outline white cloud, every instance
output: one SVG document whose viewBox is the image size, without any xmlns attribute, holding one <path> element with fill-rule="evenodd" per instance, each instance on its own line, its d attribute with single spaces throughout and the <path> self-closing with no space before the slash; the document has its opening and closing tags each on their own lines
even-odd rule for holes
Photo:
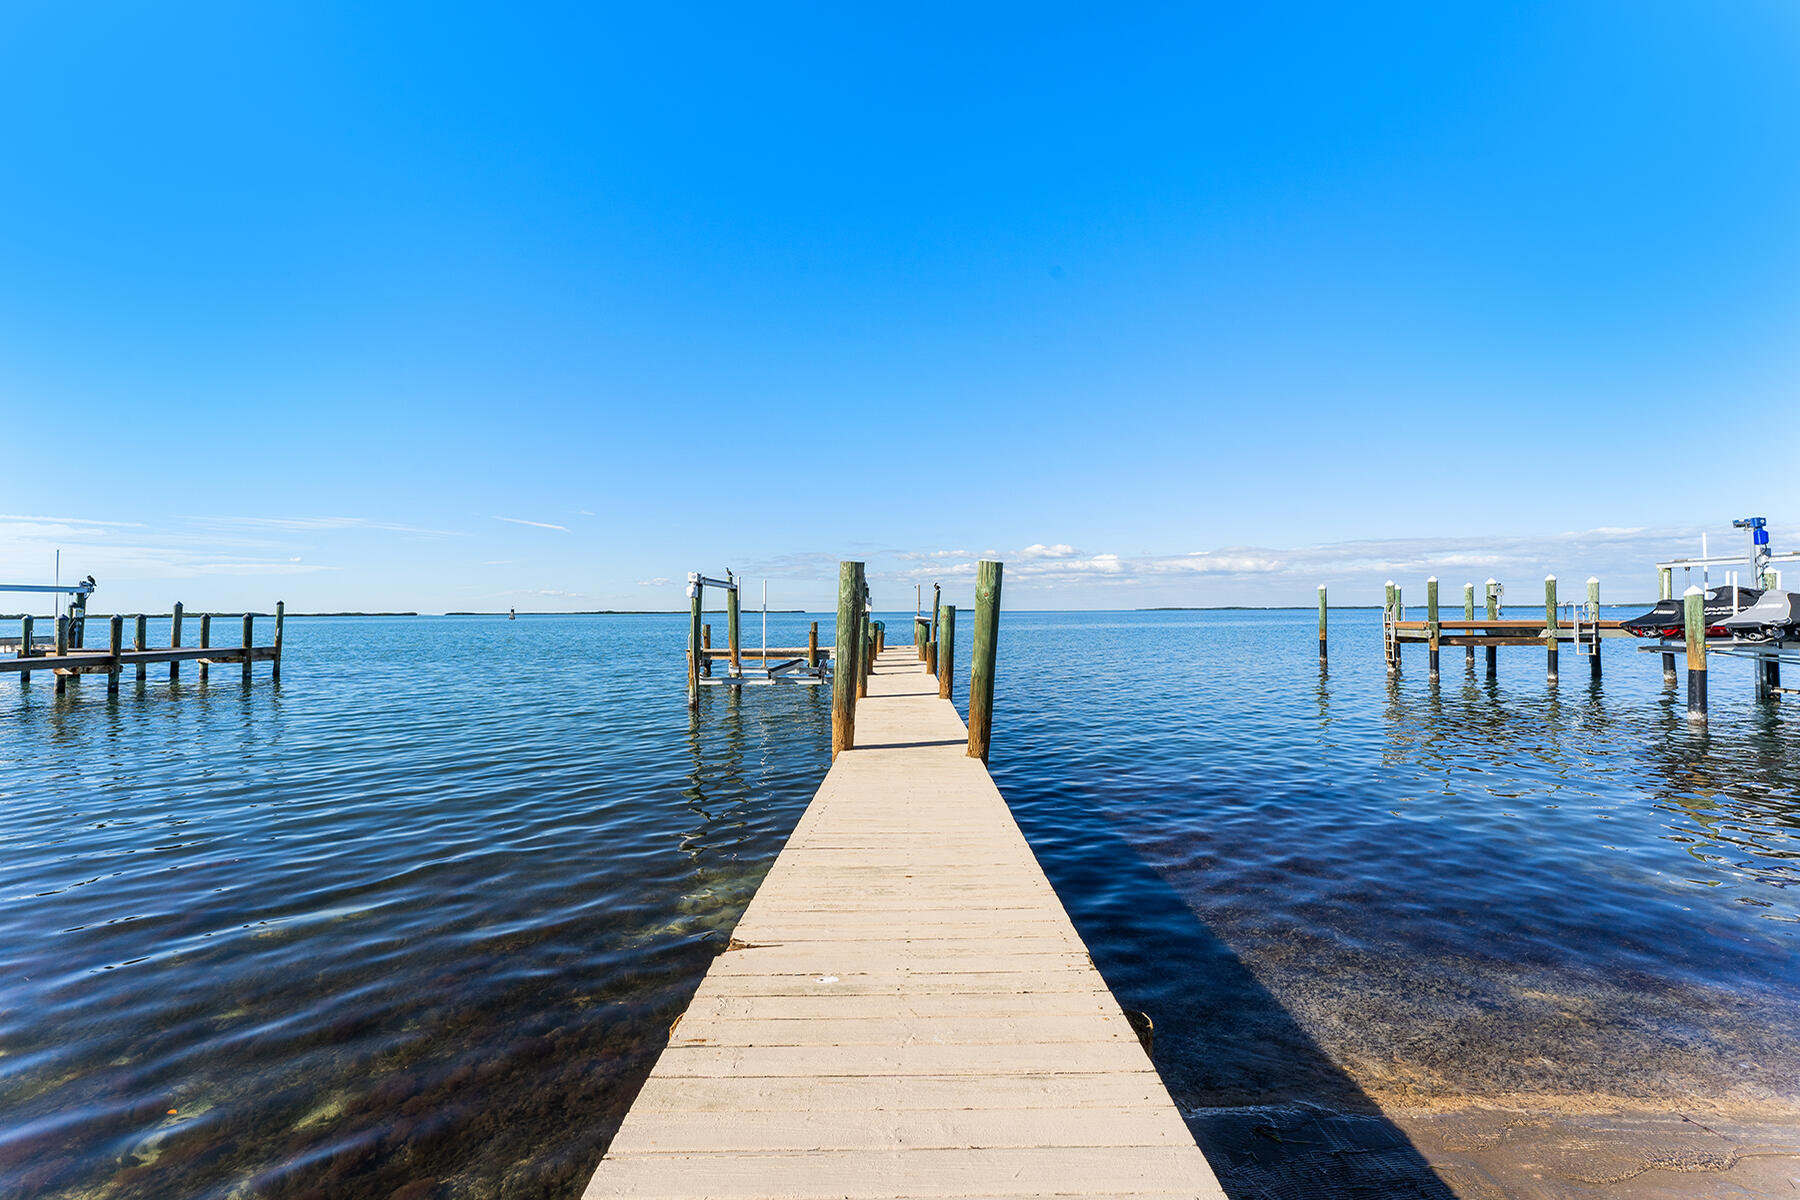
<svg viewBox="0 0 1800 1200">
<path fill-rule="evenodd" d="M 656 578 L 637 580 L 637 586 L 642 587 L 665 587 L 670 585 L 670 580 L 663 577 L 654 577 Z"/>
<path fill-rule="evenodd" d="M 493 516 L 494 520 L 525 526 L 563 532 L 570 532 L 568 528 L 563 525 L 502 516 Z"/>
</svg>

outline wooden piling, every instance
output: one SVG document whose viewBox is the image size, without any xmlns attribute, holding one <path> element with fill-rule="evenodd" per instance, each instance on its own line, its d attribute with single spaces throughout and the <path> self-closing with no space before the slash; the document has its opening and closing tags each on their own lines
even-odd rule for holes
<svg viewBox="0 0 1800 1200">
<path fill-rule="evenodd" d="M 1545 576 L 1545 637 L 1547 656 L 1547 682 L 1554 686 L 1559 680 L 1559 654 L 1557 584 L 1554 574 Z"/>
<path fill-rule="evenodd" d="M 855 698 L 861 700 L 867 696 L 869 674 L 872 666 L 870 655 L 871 637 L 866 602 L 859 603 L 859 614 L 856 622 L 857 640 L 857 664 Z"/>
<path fill-rule="evenodd" d="M 242 616 L 242 642 L 243 656 L 241 677 L 244 685 L 250 685 L 252 677 L 252 666 L 253 628 L 254 614 L 247 613 Z"/>
<path fill-rule="evenodd" d="M 272 662 L 272 682 L 279 682 L 281 670 L 284 640 L 285 601 L 277 601 L 275 608 L 274 655 Z"/>
<path fill-rule="evenodd" d="M 833 670 L 832 757 L 854 747 L 855 694 L 858 669 L 858 607 L 863 584 L 863 563 L 846 561 L 840 563 L 839 590 Z"/>
<path fill-rule="evenodd" d="M 688 644 L 688 666 L 687 689 L 688 705 L 690 709 L 696 709 L 698 705 L 702 661 L 705 659 L 704 650 L 710 641 L 709 633 L 703 629 L 702 620 L 704 584 L 690 582 L 690 626 Z"/>
<path fill-rule="evenodd" d="M 1687 703 L 1687 714 L 1690 720 L 1705 722 L 1707 718 L 1707 674 L 1704 607 L 1704 591 L 1696 586 L 1690 586 L 1684 594 L 1684 627 L 1688 686 Z"/>
<path fill-rule="evenodd" d="M 59 614 L 56 619 L 55 652 L 59 657 L 68 653 L 70 620 L 67 615 Z M 67 677 L 59 672 L 55 676 L 54 692 L 59 695 L 65 693 Z"/>
<path fill-rule="evenodd" d="M 141 652 L 147 649 L 147 617 L 143 614 L 138 614 L 135 619 L 134 634 L 134 649 Z M 136 678 L 139 683 L 145 682 L 147 677 L 147 665 L 140 662 L 136 668 Z"/>
<path fill-rule="evenodd" d="M 937 622 L 934 610 L 934 616 L 926 644 L 926 673 L 935 677 L 938 670 L 938 647 L 936 637 Z"/>
<path fill-rule="evenodd" d="M 212 613 L 202 613 L 200 620 L 200 640 L 199 644 L 201 648 L 210 648 L 211 644 L 210 635 Z M 203 657 L 199 663 L 199 680 L 203 683 L 207 682 L 209 677 L 209 664 Z"/>
<path fill-rule="evenodd" d="M 1440 624 L 1438 580 L 1433 576 L 1427 579 L 1427 615 L 1429 652 L 1428 673 L 1429 679 L 1436 681 L 1439 677 L 1441 628 Z"/>
<path fill-rule="evenodd" d="M 1498 581 L 1491 577 L 1486 582 L 1486 618 L 1497 621 L 1500 616 L 1499 587 Z M 1489 645 L 1486 649 L 1486 677 L 1490 679 L 1497 678 L 1497 646 Z"/>
<path fill-rule="evenodd" d="M 701 627 L 701 638 L 703 650 L 710 650 L 712 646 L 711 623 L 703 623 Z M 710 678 L 712 674 L 712 660 L 710 655 L 702 654 L 700 669 L 701 677 Z"/>
<path fill-rule="evenodd" d="M 741 676 L 741 652 L 739 587 L 732 587 L 727 590 L 728 644 L 730 655 L 730 667 L 729 674 L 735 677 Z M 728 572 L 728 578 L 737 581 Z"/>
<path fill-rule="evenodd" d="M 930 613 L 931 626 L 929 630 L 928 643 L 936 643 L 938 636 L 938 623 L 941 612 L 941 584 L 933 583 L 933 603 Z"/>
<path fill-rule="evenodd" d="M 183 606 L 181 602 L 175 602 L 172 611 L 170 644 L 171 648 L 177 649 L 181 647 L 182 641 Z M 178 661 L 171 661 L 169 665 L 169 682 L 178 682 L 180 665 Z"/>
<path fill-rule="evenodd" d="M 1598 625 L 1600 615 L 1600 585 L 1597 577 L 1590 576 L 1587 582 L 1587 600 L 1590 622 L 1594 625 L 1593 642 L 1590 648 L 1590 678 L 1595 681 L 1602 678 L 1601 640 Z"/>
<path fill-rule="evenodd" d="M 955 605 L 951 604 L 944 607 L 940 616 L 938 666 L 938 696 L 943 699 L 952 699 L 955 632 Z"/>
<path fill-rule="evenodd" d="M 1318 643 L 1319 661 L 1322 666 L 1326 665 L 1328 657 L 1327 650 L 1327 586 L 1321 583 L 1318 587 Z"/>
<path fill-rule="evenodd" d="M 1664 567 L 1659 570 L 1659 600 L 1673 599 L 1672 580 L 1672 568 Z M 1677 680 L 1675 655 L 1671 652 L 1661 655 L 1665 686 L 1673 686 Z"/>
<path fill-rule="evenodd" d="M 975 618 L 971 660 L 968 756 L 988 762 L 992 725 L 992 709 L 997 648 L 997 631 L 1003 576 L 1003 563 L 982 559 L 978 564 L 975 594 Z"/>
<path fill-rule="evenodd" d="M 811 669 L 816 669 L 818 665 L 818 622 L 815 620 L 810 623 L 808 638 L 807 659 L 807 666 Z"/>
<path fill-rule="evenodd" d="M 33 634 L 34 618 L 28 614 L 22 617 L 21 626 L 22 633 L 19 657 L 24 658 L 30 658 L 34 655 L 33 642 Z M 30 671 L 21 671 L 20 676 L 21 684 L 29 684 L 31 675 Z"/>
<path fill-rule="evenodd" d="M 1466 582 L 1464 589 L 1464 616 L 1466 621 L 1473 621 L 1475 617 L 1474 586 L 1472 582 Z M 1465 647 L 1465 661 L 1467 673 L 1473 674 L 1475 666 L 1475 648 L 1472 644 Z"/>
<path fill-rule="evenodd" d="M 119 689 L 119 684 L 122 668 L 119 659 L 123 651 L 123 635 L 124 617 L 119 614 L 113 614 L 109 621 L 109 653 L 113 660 L 107 674 L 107 689 L 109 694 L 116 694 Z"/>
<path fill-rule="evenodd" d="M 1396 587 L 1391 579 L 1385 583 L 1384 617 L 1384 658 L 1389 676 L 1395 674 L 1398 669 L 1397 656 L 1398 640 L 1395 631 L 1391 629 L 1391 623 L 1399 620 L 1395 605 Z"/>
</svg>

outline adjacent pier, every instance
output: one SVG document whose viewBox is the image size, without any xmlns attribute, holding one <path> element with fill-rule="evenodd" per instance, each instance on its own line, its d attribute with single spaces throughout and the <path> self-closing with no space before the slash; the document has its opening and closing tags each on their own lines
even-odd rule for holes
<svg viewBox="0 0 1800 1200">
<path fill-rule="evenodd" d="M 854 746 L 841 752 L 738 926 L 729 950 L 715 960 L 583 1196 L 604 1197 L 1220 1197 L 1224 1196 L 1127 1019 L 1101 978 L 974 748 L 964 724 L 912 647 L 877 653 L 855 712 Z"/>
</svg>

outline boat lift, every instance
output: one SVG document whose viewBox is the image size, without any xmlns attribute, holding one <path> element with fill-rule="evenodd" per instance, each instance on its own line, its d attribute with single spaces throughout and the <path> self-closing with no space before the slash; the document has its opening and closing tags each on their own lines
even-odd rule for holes
<svg viewBox="0 0 1800 1200">
<path fill-rule="evenodd" d="M 740 611 L 741 580 L 728 570 L 723 580 L 692 571 L 687 575 L 687 594 L 690 601 L 690 624 L 688 648 L 690 706 L 697 704 L 698 690 L 703 685 L 735 685 L 792 682 L 818 684 L 829 679 L 832 648 L 819 646 L 817 622 L 813 622 L 806 647 L 772 647 L 768 646 L 766 580 L 762 589 L 762 633 L 760 646 L 753 650 L 742 647 Z M 703 624 L 704 594 L 707 587 L 724 589 L 727 599 L 727 647 L 718 650 L 711 645 L 710 626 Z M 724 660 L 725 672 L 714 675 L 714 660 Z M 755 658 L 758 665 L 746 667 L 744 659 Z"/>
<path fill-rule="evenodd" d="M 1781 573 L 1772 563 L 1800 563 L 1800 551 L 1772 552 L 1765 517 L 1750 517 L 1732 521 L 1734 528 L 1746 530 L 1749 540 L 1748 555 L 1710 555 L 1704 533 L 1700 558 L 1678 558 L 1657 563 L 1662 599 L 1674 599 L 1673 570 L 1680 567 L 1691 587 L 1693 569 L 1702 570 L 1701 588 L 1710 587 L 1710 567 L 1749 566 L 1751 586 L 1766 590 L 1781 588 Z M 1706 639 L 1705 652 L 1756 661 L 1755 677 L 1757 695 L 1800 694 L 1800 689 L 1780 685 L 1780 665 L 1785 662 L 1800 667 L 1800 637 L 1753 641 L 1738 637 Z M 1664 654 L 1665 674 L 1673 676 L 1673 655 L 1686 652 L 1686 640 L 1675 638 L 1640 646 L 1640 652 Z M 1726 572 L 1726 586 L 1731 587 L 1735 614 L 1740 575 L 1735 571 Z"/>
<path fill-rule="evenodd" d="M 51 584 L 0 584 L 0 593 L 68 594 L 71 598 L 65 616 L 67 620 L 66 643 L 70 648 L 83 648 L 87 600 L 97 588 L 93 575 L 89 575 L 85 580 L 71 585 Z M 15 639 L 0 639 L 0 646 L 13 649 L 20 648 L 23 636 Z M 41 637 L 33 636 L 33 645 L 54 645 L 54 637 L 47 635 Z"/>
</svg>

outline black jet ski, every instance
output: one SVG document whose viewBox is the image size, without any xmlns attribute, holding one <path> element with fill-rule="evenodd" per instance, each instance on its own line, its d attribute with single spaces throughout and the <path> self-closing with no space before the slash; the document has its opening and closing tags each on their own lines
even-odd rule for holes
<svg viewBox="0 0 1800 1200">
<path fill-rule="evenodd" d="M 1761 590 L 1740 587 L 1718 586 L 1704 592 L 1704 618 L 1707 638 L 1723 638 L 1733 636 L 1721 623 L 1755 605 L 1763 594 Z M 1679 597 L 1660 601 L 1649 613 L 1621 622 L 1622 627 L 1635 636 L 1653 638 L 1679 638 L 1684 636 L 1684 599 Z"/>
<path fill-rule="evenodd" d="M 1800 637 L 1800 593 L 1770 589 L 1763 592 L 1755 603 L 1719 623 L 1727 635 L 1746 641 L 1757 642 Z"/>
</svg>

